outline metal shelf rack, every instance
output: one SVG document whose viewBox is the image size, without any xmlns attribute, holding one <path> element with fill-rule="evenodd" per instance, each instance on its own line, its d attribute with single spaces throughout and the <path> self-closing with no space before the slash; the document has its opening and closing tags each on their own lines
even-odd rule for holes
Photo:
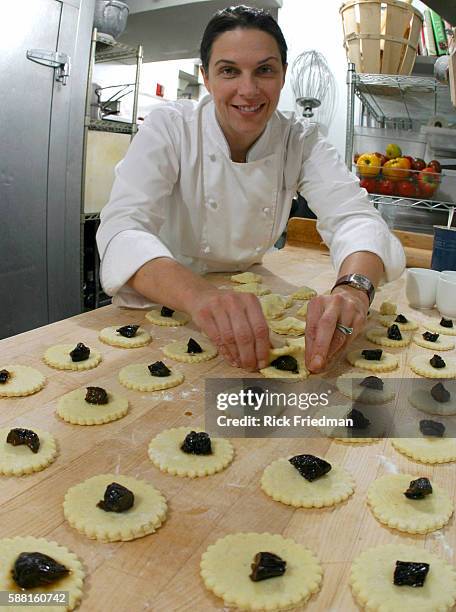
<svg viewBox="0 0 456 612">
<path fill-rule="evenodd" d="M 375 121 L 378 127 L 411 130 L 417 130 L 428 121 L 432 115 L 444 115 L 451 121 L 456 121 L 456 110 L 451 103 L 448 87 L 438 82 L 434 77 L 426 76 L 356 74 L 354 64 L 350 63 L 347 74 L 347 105 L 345 161 L 348 168 L 352 169 L 354 135 L 355 127 L 355 99 L 361 102 L 361 115 Z M 443 211 L 451 215 L 456 206 L 455 202 L 445 202 L 421 199 L 412 199 L 370 194 L 370 199 L 374 205 L 383 204 L 426 210 Z"/>
<path fill-rule="evenodd" d="M 128 134 L 133 138 L 137 131 L 137 121 L 139 86 L 143 56 L 143 46 L 131 47 L 115 41 L 113 38 L 100 33 L 94 28 L 92 34 L 88 75 L 87 81 L 83 157 L 81 215 L 81 278 L 83 282 L 81 289 L 81 300 L 82 310 L 87 310 L 92 307 L 97 308 L 105 303 L 107 299 L 103 299 L 99 279 L 99 261 L 94 240 L 94 232 L 86 232 L 86 225 L 89 221 L 98 225 L 100 217 L 99 213 L 86 213 L 84 200 L 86 173 L 88 130 Z M 135 80 L 133 94 L 133 105 L 131 122 L 124 122 L 112 120 L 91 119 L 91 96 L 94 64 L 98 63 L 111 62 L 125 62 L 129 60 L 136 64 Z M 86 275 L 85 254 L 88 247 L 93 258 L 93 293 L 90 297 L 90 301 L 93 301 L 93 306 L 88 306 L 87 291 L 84 290 L 84 282 Z M 84 238 L 85 234 L 90 235 L 93 244 L 87 245 Z"/>
</svg>

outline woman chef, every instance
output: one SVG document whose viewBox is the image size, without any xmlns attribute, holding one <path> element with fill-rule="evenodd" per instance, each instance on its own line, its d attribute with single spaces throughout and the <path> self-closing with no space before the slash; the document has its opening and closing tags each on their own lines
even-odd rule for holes
<svg viewBox="0 0 456 612">
<path fill-rule="evenodd" d="M 145 307 L 154 302 L 188 312 L 202 331 L 217 345 L 221 354 L 232 364 L 250 370 L 265 366 L 269 349 L 268 327 L 256 296 L 213 288 L 200 274 L 244 270 L 261 261 L 264 253 L 277 241 L 287 222 L 293 196 L 299 190 L 319 219 L 317 227 L 331 253 L 339 278 L 330 295 L 317 296 L 308 305 L 306 337 L 306 364 L 312 372 L 322 371 L 328 359 L 345 344 L 353 327 L 352 339 L 363 328 L 374 288 L 383 277 L 390 281 L 402 273 L 405 261 L 403 249 L 369 201 L 358 181 L 344 166 L 333 147 L 326 143 L 315 129 L 294 116 L 276 111 L 287 68 L 287 46 L 277 22 L 265 11 L 240 5 L 217 12 L 205 29 L 201 45 L 202 75 L 209 94 L 197 103 L 185 99 L 154 107 L 135 137 L 123 161 L 118 166 L 110 200 L 102 212 L 97 238 L 101 259 L 101 282 L 118 306 Z"/>
</svg>

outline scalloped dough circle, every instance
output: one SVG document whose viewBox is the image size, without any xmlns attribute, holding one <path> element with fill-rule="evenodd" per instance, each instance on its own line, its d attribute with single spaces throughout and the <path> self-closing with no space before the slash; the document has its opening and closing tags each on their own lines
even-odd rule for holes
<svg viewBox="0 0 456 612">
<path fill-rule="evenodd" d="M 52 434 L 34 427 L 26 427 L 36 433 L 40 440 L 40 446 L 38 452 L 34 453 L 27 445 L 22 445 L 14 446 L 6 441 L 9 431 L 17 426 L 0 429 L 0 474 L 7 476 L 21 476 L 43 470 L 55 460 L 58 452 L 56 442 Z"/>
<path fill-rule="evenodd" d="M 84 400 L 88 389 L 85 387 L 74 390 L 60 397 L 57 403 L 56 412 L 63 420 L 72 424 L 81 425 L 97 425 L 107 423 L 121 418 L 127 414 L 129 407 L 128 400 L 121 396 L 108 392 L 108 404 L 92 404 Z"/>
<path fill-rule="evenodd" d="M 391 439 L 391 443 L 396 450 L 414 460 L 428 464 L 444 463 L 456 461 L 456 438 L 424 437 L 422 438 L 395 438 Z"/>
<path fill-rule="evenodd" d="M 424 327 L 432 332 L 450 336 L 456 336 L 456 326 L 453 320 L 453 328 L 448 328 L 440 325 L 440 322 L 436 323 L 433 321 L 428 321 Z"/>
<path fill-rule="evenodd" d="M 299 346 L 287 346 L 274 349 L 270 349 L 269 358 L 269 364 L 278 357 L 288 355 L 292 356 L 296 359 L 298 366 L 298 373 L 279 369 L 270 365 L 265 368 L 260 369 L 259 372 L 266 378 L 275 378 L 290 382 L 298 381 L 306 379 L 310 374 L 305 365 L 305 360 L 304 353 Z"/>
<path fill-rule="evenodd" d="M 388 338 L 388 330 L 383 327 L 381 328 L 372 328 L 366 331 L 365 335 L 368 340 L 378 345 L 393 348 L 397 348 L 404 347 L 409 345 L 411 341 L 411 335 L 405 332 L 401 332 L 402 338 L 401 340 L 396 340 Z"/>
<path fill-rule="evenodd" d="M 358 382 L 363 380 L 368 376 L 364 373 L 354 372 L 349 372 L 343 374 L 337 378 L 336 385 L 339 391 L 344 395 L 355 401 L 366 404 L 382 404 L 387 403 L 396 397 L 396 385 L 393 379 L 386 378 L 383 382 L 383 389 L 379 390 L 360 385 Z"/>
<path fill-rule="evenodd" d="M 17 365 L 1 365 L 0 370 L 6 369 L 10 373 L 10 377 L 6 383 L 0 383 L 0 397 L 18 397 L 30 395 L 36 393 L 44 387 L 46 380 L 45 376 L 35 369 L 29 366 Z"/>
<path fill-rule="evenodd" d="M 69 354 L 76 346 L 76 344 L 65 344 L 63 345 L 55 345 L 48 348 L 44 354 L 43 359 L 47 365 L 56 369 L 63 370 L 82 371 L 94 368 L 101 362 L 102 356 L 97 350 L 90 347 L 90 354 L 88 359 L 77 362 L 73 362 Z"/>
<path fill-rule="evenodd" d="M 149 333 L 143 328 L 139 327 L 135 335 L 130 338 L 123 336 L 118 332 L 116 330 L 122 326 L 120 325 L 116 325 L 103 328 L 99 333 L 99 337 L 100 341 L 112 346 L 123 348 L 136 348 L 144 346 L 150 343 L 152 339 Z"/>
<path fill-rule="evenodd" d="M 390 327 L 394 322 L 398 326 L 401 331 L 413 331 L 419 328 L 417 321 L 412 320 L 407 318 L 407 323 L 401 323 L 395 321 L 396 315 L 380 315 L 379 320 L 380 324 L 385 327 Z"/>
<path fill-rule="evenodd" d="M 346 358 L 349 363 L 354 366 L 371 372 L 386 372 L 396 370 L 399 364 L 398 358 L 393 354 L 383 351 L 380 360 L 367 360 L 362 355 L 362 350 L 353 350 L 346 355 Z"/>
<path fill-rule="evenodd" d="M 167 512 L 167 503 L 163 495 L 148 482 L 128 476 L 116 474 L 99 474 L 71 487 L 66 493 L 63 504 L 63 509 L 65 518 L 71 526 L 89 538 L 104 542 L 125 541 L 136 539 L 155 532 L 165 520 Z M 134 503 L 132 507 L 124 512 L 109 512 L 97 507 L 97 503 L 102 500 L 107 486 L 114 482 L 118 483 L 134 493 Z"/>
<path fill-rule="evenodd" d="M 202 431 L 201 429 L 186 427 L 180 427 L 164 430 L 151 440 L 148 449 L 149 458 L 160 470 L 174 475 L 193 478 L 207 476 L 221 471 L 227 467 L 233 459 L 234 453 L 233 447 L 229 441 L 222 438 L 211 437 L 212 455 L 197 455 L 184 452 L 180 447 L 189 431 Z"/>
<path fill-rule="evenodd" d="M 430 389 L 417 388 L 412 390 L 408 397 L 408 400 L 413 407 L 428 414 L 447 416 L 451 416 L 456 415 L 456 393 L 452 388 L 450 400 L 447 402 L 439 402 L 434 399 L 430 392 Z M 447 383 L 443 386 L 448 390 L 448 385 Z"/>
<path fill-rule="evenodd" d="M 203 350 L 203 353 L 188 353 L 187 350 L 188 341 L 175 341 L 163 347 L 163 353 L 168 357 L 174 360 L 184 363 L 201 363 L 212 359 L 216 357 L 218 353 L 216 347 L 206 340 L 197 340 L 198 343 Z"/>
<path fill-rule="evenodd" d="M 77 556 L 66 548 L 53 541 L 30 536 L 0 539 L 0 557 L 2 561 L 0 568 L 0 591 L 8 590 L 13 593 L 24 594 L 24 590 L 15 584 L 11 579 L 10 573 L 15 561 L 21 552 L 32 551 L 48 555 L 58 562 L 64 565 L 71 572 L 66 576 L 60 579 L 53 585 L 43 585 L 25 591 L 29 594 L 40 593 L 52 593 L 56 591 L 68 591 L 68 605 L 62 606 L 38 606 L 39 612 L 53 612 L 65 610 L 73 610 L 78 604 L 82 597 L 83 581 L 85 577 L 83 567 Z M 30 610 L 30 606 L 12 606 L 11 610 Z"/>
<path fill-rule="evenodd" d="M 185 378 L 183 373 L 170 368 L 171 374 L 165 377 L 153 376 L 149 371 L 147 362 L 138 364 L 130 364 L 121 369 L 118 376 L 120 383 L 125 387 L 132 390 L 146 392 L 150 392 L 162 390 L 177 386 L 183 382 Z"/>
<path fill-rule="evenodd" d="M 421 334 L 415 334 L 413 337 L 413 342 L 419 346 L 423 348 L 427 348 L 438 352 L 441 351 L 453 350 L 455 346 L 454 342 L 453 342 L 440 336 L 435 342 L 427 341 L 423 338 Z"/>
<path fill-rule="evenodd" d="M 443 359 L 445 363 L 445 366 L 441 368 L 434 368 L 430 363 L 431 357 L 427 354 L 421 354 L 413 356 L 409 363 L 410 369 L 417 374 L 426 378 L 447 379 L 456 378 L 456 361 L 453 359 L 446 356 Z"/>
<path fill-rule="evenodd" d="M 186 325 L 190 321 L 191 317 L 186 313 L 178 311 L 174 311 L 171 317 L 164 317 L 160 315 L 161 307 L 155 308 L 147 312 L 145 316 L 147 320 L 156 325 L 167 327 L 176 327 Z"/>
</svg>

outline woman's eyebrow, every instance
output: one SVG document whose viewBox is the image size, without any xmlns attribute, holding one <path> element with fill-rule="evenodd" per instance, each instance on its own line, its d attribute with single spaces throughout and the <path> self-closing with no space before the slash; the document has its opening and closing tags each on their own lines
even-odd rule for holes
<svg viewBox="0 0 456 612">
<path fill-rule="evenodd" d="M 218 65 L 220 63 L 225 63 L 233 65 L 236 65 L 236 62 L 232 60 L 224 59 L 220 59 L 215 62 L 214 66 Z M 271 60 L 274 60 L 279 61 L 278 57 L 274 56 L 270 56 L 257 62 L 257 66 Z"/>
</svg>

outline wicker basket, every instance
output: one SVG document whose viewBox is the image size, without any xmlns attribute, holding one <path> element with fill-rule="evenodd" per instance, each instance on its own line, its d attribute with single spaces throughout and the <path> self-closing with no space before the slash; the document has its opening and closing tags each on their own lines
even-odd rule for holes
<svg viewBox="0 0 456 612">
<path fill-rule="evenodd" d="M 344 44 L 349 61 L 355 64 L 357 72 L 375 74 L 410 74 L 414 65 L 423 19 L 421 13 L 405 1 L 397 0 L 350 0 L 340 7 L 340 13 L 343 21 L 344 37 Z"/>
</svg>

